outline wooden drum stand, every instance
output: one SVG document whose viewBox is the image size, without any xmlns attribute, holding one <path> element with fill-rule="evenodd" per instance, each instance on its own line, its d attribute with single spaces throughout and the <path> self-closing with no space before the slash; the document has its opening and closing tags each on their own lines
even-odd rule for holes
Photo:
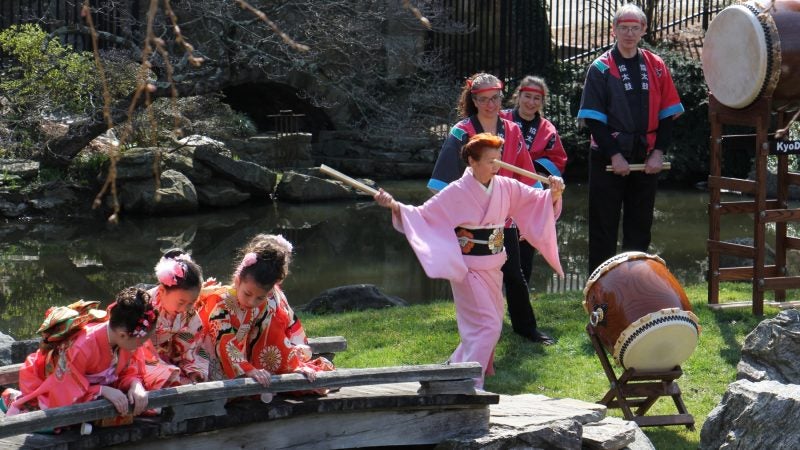
<svg viewBox="0 0 800 450">
<path fill-rule="evenodd" d="M 591 324 L 587 324 L 586 330 L 592 344 L 610 384 L 610 388 L 603 398 L 598 402 L 609 408 L 618 408 L 622 410 L 624 418 L 634 422 L 641 427 L 654 426 L 684 425 L 690 430 L 694 431 L 694 417 L 689 414 L 683 401 L 680 389 L 676 381 L 683 373 L 679 365 L 669 371 L 638 371 L 634 369 L 626 369 L 619 378 L 609 361 L 608 356 Z M 679 414 L 644 416 L 659 398 L 671 396 Z"/>
</svg>

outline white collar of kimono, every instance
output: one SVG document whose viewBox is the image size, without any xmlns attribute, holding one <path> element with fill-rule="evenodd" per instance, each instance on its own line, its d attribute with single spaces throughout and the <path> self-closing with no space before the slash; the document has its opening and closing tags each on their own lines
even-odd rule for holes
<svg viewBox="0 0 800 450">
<path fill-rule="evenodd" d="M 493 188 L 494 177 L 491 179 L 488 186 L 486 186 L 475 178 L 473 173 L 471 167 L 467 167 L 466 170 L 469 174 L 469 175 L 484 191 L 487 195 L 491 195 Z"/>
</svg>

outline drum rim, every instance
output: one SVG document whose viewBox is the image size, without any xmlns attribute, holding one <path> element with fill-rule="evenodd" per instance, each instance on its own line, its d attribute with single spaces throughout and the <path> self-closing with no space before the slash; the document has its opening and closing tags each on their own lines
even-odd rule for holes
<svg viewBox="0 0 800 450">
<path fill-rule="evenodd" d="M 586 303 L 586 298 L 592 286 L 603 276 L 613 268 L 624 262 L 642 259 L 651 259 L 661 263 L 665 268 L 666 265 L 665 261 L 657 255 L 639 251 L 626 251 L 618 254 L 608 259 L 602 263 L 596 268 L 592 272 L 588 279 L 583 291 L 585 297 L 584 304 Z"/>
<path fill-rule="evenodd" d="M 698 317 L 691 311 L 684 310 L 680 308 L 666 308 L 643 316 L 636 321 L 627 326 L 620 334 L 613 348 L 613 357 L 616 363 L 625 368 L 624 362 L 625 354 L 632 344 L 650 329 L 665 321 L 670 322 L 685 322 L 694 326 L 697 336 L 699 336 L 701 329 L 699 325 Z"/>
</svg>

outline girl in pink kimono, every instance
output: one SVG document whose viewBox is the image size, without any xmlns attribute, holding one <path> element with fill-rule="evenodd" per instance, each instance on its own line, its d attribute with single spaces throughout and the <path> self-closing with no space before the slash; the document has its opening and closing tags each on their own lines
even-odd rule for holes
<svg viewBox="0 0 800 450">
<path fill-rule="evenodd" d="M 149 338 L 154 329 L 158 314 L 152 307 L 146 291 L 132 287 L 125 289 L 118 294 L 114 303 L 108 307 L 110 320 L 86 325 L 54 352 L 39 350 L 28 357 L 19 372 L 19 384 L 20 392 L 9 408 L 7 415 L 37 410 L 42 410 L 92 401 L 102 397 L 110 401 L 121 415 L 128 414 L 129 405 L 133 405 L 133 414 L 138 415 L 145 411 L 148 401 L 148 394 L 143 384 L 144 360 L 141 347 Z"/>
<path fill-rule="evenodd" d="M 443 278 L 450 281 L 455 302 L 457 323 L 461 342 L 450 358 L 451 362 L 477 361 L 483 368 L 483 375 L 475 380 L 477 388 L 482 389 L 485 375 L 493 375 L 493 353 L 501 333 L 504 311 L 501 267 L 506 259 L 503 243 L 503 228 L 507 217 L 513 218 L 523 234 L 559 275 L 563 275 L 558 256 L 555 221 L 561 210 L 561 197 L 564 187 L 562 178 L 549 176 L 550 190 L 534 189 L 508 177 L 495 176 L 499 168 L 491 162 L 501 158 L 502 138 L 486 133 L 474 135 L 461 150 L 461 157 L 468 165 L 461 178 L 451 183 L 421 206 L 413 207 L 395 201 L 390 194 L 380 190 L 375 199 L 380 205 L 392 209 L 393 226 L 406 236 L 427 275 L 432 278 Z"/>
<path fill-rule="evenodd" d="M 173 249 L 166 252 L 155 267 L 155 274 L 160 284 L 149 291 L 151 302 L 159 314 L 155 332 L 145 347 L 147 374 L 145 378 L 145 387 L 150 390 L 177 385 L 206 381 L 208 377 L 209 363 L 208 353 L 202 347 L 202 321 L 193 306 L 200 293 L 203 277 L 201 268 L 183 250 Z"/>
</svg>

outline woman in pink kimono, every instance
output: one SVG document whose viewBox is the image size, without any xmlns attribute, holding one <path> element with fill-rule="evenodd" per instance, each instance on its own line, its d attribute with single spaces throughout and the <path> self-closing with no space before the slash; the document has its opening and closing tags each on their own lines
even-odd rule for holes
<svg viewBox="0 0 800 450">
<path fill-rule="evenodd" d="M 550 190 L 534 189 L 508 177 L 495 176 L 499 169 L 492 161 L 501 158 L 502 138 L 486 133 L 474 135 L 461 150 L 461 157 L 468 165 L 461 178 L 451 183 L 421 206 L 413 207 L 395 201 L 391 195 L 382 190 L 374 198 L 381 206 L 391 208 L 394 228 L 405 234 L 427 275 L 432 278 L 444 278 L 451 282 L 456 309 L 456 316 L 461 342 L 450 358 L 451 362 L 477 361 L 483 368 L 483 375 L 476 380 L 476 388 L 483 389 L 485 375 L 492 375 L 494 350 L 501 333 L 504 311 L 501 267 L 506 259 L 503 243 L 503 228 L 507 217 L 513 218 L 525 236 L 559 275 L 563 275 L 558 256 L 555 221 L 561 210 L 561 195 L 565 187 L 561 178 L 550 176 Z"/>
<path fill-rule="evenodd" d="M 120 414 L 127 415 L 129 404 L 133 406 L 133 414 L 138 415 L 145 411 L 148 401 L 148 394 L 143 384 L 144 360 L 141 349 L 154 329 L 158 314 L 152 307 L 146 291 L 132 287 L 125 289 L 118 294 L 114 303 L 108 307 L 110 320 L 88 324 L 68 339 L 54 352 L 39 350 L 28 357 L 19 372 L 19 385 L 20 391 L 10 406 L 7 415 L 36 410 L 40 410 L 88 402 L 103 397 L 110 401 Z"/>
<path fill-rule="evenodd" d="M 159 314 L 155 332 L 145 347 L 147 374 L 145 378 L 145 387 L 150 390 L 208 380 L 209 360 L 207 352 L 202 347 L 202 322 L 194 307 L 203 283 L 202 269 L 183 250 L 173 249 L 166 252 L 155 267 L 155 274 L 160 284 L 149 291 L 151 302 Z"/>
</svg>

